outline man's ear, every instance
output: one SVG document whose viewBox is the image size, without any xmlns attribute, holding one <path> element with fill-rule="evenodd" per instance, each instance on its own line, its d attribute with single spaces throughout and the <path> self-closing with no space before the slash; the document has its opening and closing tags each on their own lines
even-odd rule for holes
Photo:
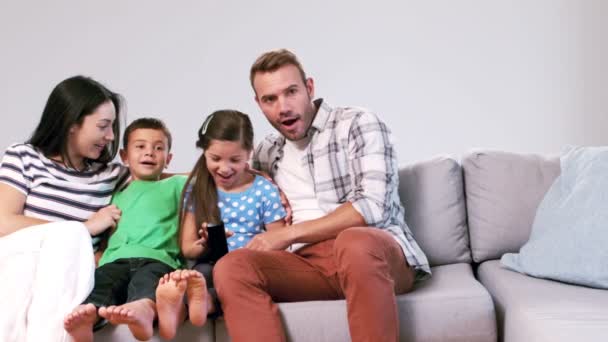
<svg viewBox="0 0 608 342">
<path fill-rule="evenodd" d="M 124 149 L 120 149 L 119 154 L 122 161 L 125 166 L 128 166 L 127 151 Z"/>
<path fill-rule="evenodd" d="M 313 78 L 310 77 L 306 79 L 306 88 L 308 93 L 311 100 L 314 99 L 314 82 Z"/>
<path fill-rule="evenodd" d="M 166 160 L 165 167 L 165 168 L 169 168 L 168 167 L 172 159 L 172 153 L 168 153 Z"/>
</svg>

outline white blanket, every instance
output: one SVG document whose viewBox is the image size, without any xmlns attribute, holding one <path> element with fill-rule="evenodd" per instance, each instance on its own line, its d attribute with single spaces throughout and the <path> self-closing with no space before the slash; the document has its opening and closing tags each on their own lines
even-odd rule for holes
<svg viewBox="0 0 608 342">
<path fill-rule="evenodd" d="M 92 289 L 94 281 L 94 260 L 90 236 L 84 225 L 78 222 L 67 221 L 51 223 L 25 228 L 0 239 L 0 342 L 71 341 L 63 327 L 63 320 L 66 314 L 70 312 L 86 298 Z"/>
</svg>

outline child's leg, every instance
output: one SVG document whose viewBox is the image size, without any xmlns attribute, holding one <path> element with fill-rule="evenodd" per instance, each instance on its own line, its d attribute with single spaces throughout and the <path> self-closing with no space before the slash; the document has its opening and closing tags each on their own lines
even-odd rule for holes
<svg viewBox="0 0 608 342">
<path fill-rule="evenodd" d="M 182 277 L 182 273 L 189 271 L 177 270 L 176 271 L 166 274 L 159 280 L 159 284 L 156 290 L 156 299 L 158 318 L 159 333 L 162 338 L 166 340 L 172 340 L 175 336 L 178 326 L 186 319 L 186 310 L 184 302 L 184 297 L 187 286 L 187 279 Z"/>
<path fill-rule="evenodd" d="M 150 259 L 140 258 L 129 259 L 131 269 L 135 269 L 131 276 L 131 280 L 128 287 L 128 295 L 126 304 L 118 306 L 103 307 L 99 309 L 99 315 L 107 319 L 114 324 L 127 324 L 135 338 L 139 340 L 147 340 L 151 338 L 153 334 L 153 322 L 156 316 L 156 299 L 155 292 L 159 279 L 166 273 L 173 271 L 173 268 L 163 263 Z"/>
<path fill-rule="evenodd" d="M 213 269 L 213 265 L 209 263 L 199 263 L 193 267 L 195 270 L 190 272 L 191 275 L 188 284 L 188 288 L 187 292 L 188 296 L 188 302 L 190 321 L 195 325 L 203 326 L 206 321 L 207 315 L 216 312 L 217 308 L 217 297 L 214 289 L 212 273 Z"/>
<path fill-rule="evenodd" d="M 128 278 L 128 265 L 119 261 L 104 265 L 95 271 L 95 286 L 92 292 L 83 303 L 77 307 L 69 314 L 64 318 L 64 328 L 68 333 L 76 342 L 93 341 L 93 327 L 99 318 L 97 314 L 97 307 L 114 304 L 122 299 L 124 301 L 126 291 L 119 291 L 126 288 Z"/>
</svg>

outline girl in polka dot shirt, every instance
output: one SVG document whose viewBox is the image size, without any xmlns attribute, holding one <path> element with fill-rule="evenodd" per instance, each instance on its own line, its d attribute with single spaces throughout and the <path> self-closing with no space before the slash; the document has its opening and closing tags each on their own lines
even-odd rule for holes
<svg viewBox="0 0 608 342">
<path fill-rule="evenodd" d="M 281 202 L 280 195 L 277 187 L 263 177 L 250 173 L 248 164 L 253 148 L 253 130 L 249 117 L 241 112 L 230 110 L 221 110 L 213 113 L 207 117 L 200 129 L 196 146 L 202 149 L 203 153 L 193 168 L 183 195 L 183 206 L 180 217 L 180 247 L 185 258 L 198 260 L 193 270 L 178 270 L 161 278 L 157 291 L 157 305 L 160 336 L 166 339 L 172 339 L 175 335 L 178 325 L 185 320 L 186 314 L 183 297 L 187 294 L 189 320 L 195 325 L 200 326 L 204 325 L 208 314 L 217 313 L 220 308 L 213 285 L 212 272 L 213 265 L 205 258 L 208 251 L 206 229 L 208 223 L 223 223 L 227 230 L 229 251 L 245 247 L 254 236 L 264 231 L 284 228 L 286 212 Z"/>
</svg>

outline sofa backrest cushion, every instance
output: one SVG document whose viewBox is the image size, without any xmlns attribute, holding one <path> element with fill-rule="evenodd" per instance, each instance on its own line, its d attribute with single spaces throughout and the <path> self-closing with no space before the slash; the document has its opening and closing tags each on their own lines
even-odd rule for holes
<svg viewBox="0 0 608 342">
<path fill-rule="evenodd" d="M 431 160 L 421 162 L 401 168 L 399 172 L 399 194 L 405 208 L 405 219 L 419 245 L 426 254 L 431 266 L 458 263 L 471 261 L 467 229 L 465 201 L 464 197 L 462 169 L 457 161 L 448 157 L 438 157 Z"/>
<path fill-rule="evenodd" d="M 529 154 L 519 154 L 496 151 L 479 150 L 468 153 L 462 160 L 463 167 L 468 221 L 472 255 L 474 262 L 480 262 L 491 259 L 498 259 L 506 252 L 517 252 L 528 239 L 538 205 L 551 185 L 560 173 L 559 157 L 546 157 Z"/>
</svg>

